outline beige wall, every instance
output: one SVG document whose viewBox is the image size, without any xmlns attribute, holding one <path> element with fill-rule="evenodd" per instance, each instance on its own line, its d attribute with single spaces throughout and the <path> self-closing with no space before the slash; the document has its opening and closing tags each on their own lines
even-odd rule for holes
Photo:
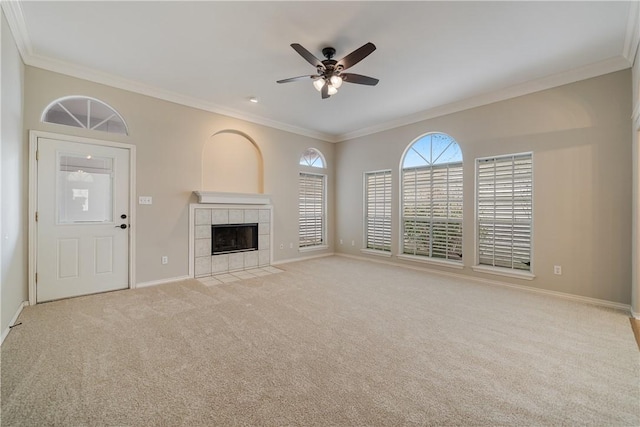
<svg viewBox="0 0 640 427">
<path fill-rule="evenodd" d="M 464 158 L 464 270 L 449 270 L 445 267 L 415 265 L 626 304 L 630 304 L 631 260 L 631 143 L 631 71 L 627 70 L 409 125 L 376 134 L 338 143 L 337 150 L 336 235 L 336 251 L 365 256 L 358 251 L 363 246 L 362 188 L 363 172 L 391 168 L 394 189 L 392 253 L 398 253 L 399 217 L 399 164 L 404 150 L 411 141 L 427 132 L 443 132 L 455 138 L 461 146 Z M 535 280 L 527 281 L 473 272 L 470 267 L 474 264 L 474 159 L 481 157 L 533 151 L 534 171 L 534 210 L 533 257 Z M 553 265 L 562 265 L 563 275 L 553 275 Z M 393 262 L 402 262 L 392 257 Z"/>
<path fill-rule="evenodd" d="M 328 161 L 329 203 L 328 228 L 332 229 L 334 222 L 332 201 L 333 197 L 334 144 L 219 115 L 67 76 L 27 66 L 25 93 L 25 129 L 55 132 L 106 139 L 135 145 L 137 152 L 136 201 L 139 196 L 153 196 L 153 205 L 137 205 L 136 244 L 137 283 L 161 280 L 188 275 L 188 204 L 197 202 L 191 191 L 201 189 L 204 147 L 214 135 L 223 131 L 241 132 L 255 142 L 262 156 L 264 172 L 263 180 L 264 194 L 271 194 L 274 207 L 274 262 L 311 255 L 298 253 L 298 190 L 297 183 L 299 158 L 307 147 L 312 146 L 322 151 Z M 130 136 L 120 136 L 39 122 L 42 111 L 52 100 L 71 94 L 95 97 L 109 104 L 123 116 L 129 127 Z M 166 254 L 169 258 L 169 264 L 161 265 L 161 258 Z M 323 252 L 333 252 L 333 241 L 329 239 L 329 248 Z M 236 191 L 237 187 L 230 185 L 228 191 Z M 226 188 L 222 184 L 217 190 Z M 279 249 L 281 243 L 285 249 Z"/>
<path fill-rule="evenodd" d="M 1 191 L 0 195 L 1 205 L 1 227 L 0 238 L 1 242 L 0 332 L 6 333 L 11 320 L 27 297 L 26 285 L 27 279 L 27 213 L 28 199 L 27 176 L 27 161 L 28 151 L 23 137 L 23 108 L 24 66 L 3 12 L 0 27 L 1 31 L 1 134 L 0 159 Z"/>
</svg>

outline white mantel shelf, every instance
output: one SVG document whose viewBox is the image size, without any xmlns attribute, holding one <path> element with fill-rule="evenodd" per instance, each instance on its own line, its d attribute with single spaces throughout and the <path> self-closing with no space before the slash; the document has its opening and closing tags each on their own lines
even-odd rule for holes
<svg viewBox="0 0 640 427">
<path fill-rule="evenodd" d="M 271 205 L 271 199 L 270 195 L 264 194 L 236 193 L 201 191 L 194 191 L 192 192 L 198 196 L 199 203 L 204 204 L 222 204 L 245 205 Z"/>
</svg>

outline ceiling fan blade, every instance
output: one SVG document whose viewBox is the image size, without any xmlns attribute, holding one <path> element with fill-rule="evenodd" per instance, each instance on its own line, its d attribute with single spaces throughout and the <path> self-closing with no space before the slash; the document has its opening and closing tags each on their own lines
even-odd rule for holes
<svg viewBox="0 0 640 427">
<path fill-rule="evenodd" d="M 301 76 L 278 80 L 277 83 L 286 83 L 300 80 L 312 78 L 317 77 L 317 75 L 303 75 L 305 76 Z"/>
<path fill-rule="evenodd" d="M 301 45 L 296 43 L 294 43 L 290 46 L 307 61 L 315 67 L 320 67 L 323 69 L 325 68 L 321 61 Z"/>
<path fill-rule="evenodd" d="M 337 62 L 336 66 L 342 65 L 344 71 L 345 70 L 355 65 L 374 51 L 376 47 L 373 43 L 369 42 L 364 45 L 346 56 Z"/>
<path fill-rule="evenodd" d="M 362 75 L 350 73 L 341 73 L 340 76 L 344 82 L 367 85 L 374 86 L 380 81 L 378 79 Z"/>
<path fill-rule="evenodd" d="M 322 87 L 321 91 L 322 99 L 325 99 L 330 97 L 330 95 L 328 93 L 328 85 L 326 84 Z"/>
</svg>

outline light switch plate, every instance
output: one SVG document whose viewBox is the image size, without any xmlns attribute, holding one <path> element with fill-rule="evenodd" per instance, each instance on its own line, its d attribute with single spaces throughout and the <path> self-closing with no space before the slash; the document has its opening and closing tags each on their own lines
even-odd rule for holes
<svg viewBox="0 0 640 427">
<path fill-rule="evenodd" d="M 152 197 L 150 196 L 139 196 L 139 204 L 144 205 L 151 205 L 152 203 Z"/>
</svg>

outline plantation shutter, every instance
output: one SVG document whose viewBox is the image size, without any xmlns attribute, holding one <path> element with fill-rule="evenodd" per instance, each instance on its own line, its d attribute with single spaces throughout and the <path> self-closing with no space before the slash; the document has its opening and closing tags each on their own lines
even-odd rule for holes
<svg viewBox="0 0 640 427">
<path fill-rule="evenodd" d="M 365 173 L 365 218 L 366 248 L 376 250 L 391 251 L 391 171 Z"/>
<path fill-rule="evenodd" d="M 532 154 L 522 154 L 482 159 L 477 159 L 477 188 L 478 260 L 479 264 L 512 269 L 530 271 L 531 261 L 532 199 Z"/>
<path fill-rule="evenodd" d="M 300 173 L 299 184 L 299 246 L 304 247 L 315 246 L 324 244 L 325 203 L 325 179 L 324 175 Z"/>
<path fill-rule="evenodd" d="M 462 179 L 463 175 L 462 162 L 437 165 L 430 165 L 403 169 L 403 253 L 413 255 L 419 255 L 458 261 L 462 260 Z"/>
</svg>

